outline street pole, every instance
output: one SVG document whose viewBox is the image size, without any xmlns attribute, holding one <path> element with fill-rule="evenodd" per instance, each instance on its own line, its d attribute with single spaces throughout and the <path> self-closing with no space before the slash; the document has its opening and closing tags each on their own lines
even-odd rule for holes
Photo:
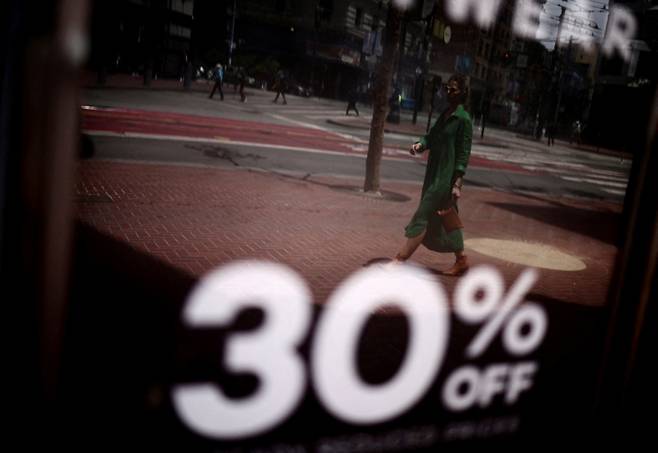
<svg viewBox="0 0 658 453">
<path fill-rule="evenodd" d="M 487 120 L 490 109 L 491 100 L 490 98 L 491 92 L 489 83 L 493 57 L 495 49 L 496 34 L 498 27 L 496 22 L 493 29 L 490 53 L 489 52 L 487 70 L 485 77 L 485 88 L 483 96 L 481 100 L 480 108 L 481 116 L 481 134 L 480 138 L 483 139 Z"/>
<path fill-rule="evenodd" d="M 320 7 L 318 2 L 316 1 L 314 12 L 313 42 L 313 48 L 311 72 L 311 79 L 310 84 L 313 91 L 313 96 L 317 95 L 317 91 L 315 89 L 315 82 L 317 54 L 317 49 L 318 31 L 320 18 L 319 16 L 320 12 L 319 9 Z"/>
<path fill-rule="evenodd" d="M 185 89 L 189 90 L 192 85 L 193 67 L 192 58 L 190 58 L 191 51 L 185 54 L 184 80 L 183 85 Z"/>
<path fill-rule="evenodd" d="M 559 71 L 557 81 L 557 100 L 552 123 L 554 125 L 557 123 L 562 94 L 562 80 L 563 76 L 564 62 L 560 60 L 559 65 Z M 554 51 L 554 65 L 558 63 L 558 59 L 561 60 L 559 51 L 560 41 L 564 18 L 566 10 L 566 6 L 560 5 L 561 9 L 561 13 L 559 19 L 558 34 L 556 40 Z M 572 43 L 572 38 L 570 37 L 567 57 L 570 58 L 570 55 Z"/>
<path fill-rule="evenodd" d="M 197 33 L 195 24 L 193 23 L 191 30 L 188 52 L 187 50 L 184 54 L 185 62 L 184 73 L 184 81 L 183 83 L 184 89 L 189 90 L 192 86 L 192 82 L 194 67 L 194 61 L 196 61 L 196 37 Z"/>
<path fill-rule="evenodd" d="M 236 18 L 237 10 L 236 12 L 237 4 L 237 0 L 234 0 L 233 8 L 231 32 L 229 47 L 228 67 L 232 67 L 232 56 L 234 45 L 235 22 Z"/>
<path fill-rule="evenodd" d="M 414 87 L 414 108 L 412 120 L 412 124 L 416 125 L 417 121 L 418 107 L 421 97 L 420 92 L 423 89 L 424 81 L 421 76 L 423 71 L 418 67 L 415 74 L 416 75 Z"/>
<path fill-rule="evenodd" d="M 431 125 L 431 121 L 435 105 L 434 105 L 437 88 L 437 84 L 439 87 L 443 80 L 438 76 L 434 76 L 432 83 L 432 92 L 430 102 L 430 107 L 426 129 L 426 133 L 428 133 L 430 129 Z"/>
<path fill-rule="evenodd" d="M 389 112 L 386 121 L 392 123 L 399 124 L 400 122 L 401 107 L 399 98 L 401 94 L 401 69 L 404 52 L 404 48 L 406 40 L 407 20 L 407 15 L 403 12 L 400 17 L 401 24 L 401 28 L 399 32 L 399 36 L 398 49 L 396 55 L 397 60 L 394 60 L 393 64 L 395 65 L 395 82 L 393 91 L 393 95 L 397 95 L 399 97 L 391 101 L 389 108 Z"/>
<path fill-rule="evenodd" d="M 558 118 L 559 114 L 562 97 L 562 79 L 564 75 L 564 69 L 565 63 L 563 60 L 560 65 L 560 70 L 558 80 L 558 94 L 557 98 L 556 107 L 553 120 L 554 124 L 557 123 Z M 572 39 L 570 38 L 566 57 L 567 59 L 566 63 L 568 64 L 570 63 L 572 43 Z"/>
<path fill-rule="evenodd" d="M 424 60 L 421 64 L 426 68 L 428 59 L 429 43 L 430 42 L 434 26 L 435 14 L 435 10 L 436 6 L 434 6 L 432 10 L 430 18 L 427 23 L 423 45 L 423 50 L 422 55 Z M 415 95 L 414 112 L 412 122 L 415 125 L 417 121 L 417 116 L 419 104 L 422 98 L 422 91 L 424 90 L 425 78 L 417 75 L 416 83 L 417 85 L 420 78 L 420 90 L 416 85 Z M 421 75 L 426 71 L 421 70 Z"/>
</svg>

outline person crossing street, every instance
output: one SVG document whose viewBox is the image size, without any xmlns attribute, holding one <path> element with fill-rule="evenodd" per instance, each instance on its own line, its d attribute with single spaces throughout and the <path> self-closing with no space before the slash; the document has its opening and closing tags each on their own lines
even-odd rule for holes
<svg viewBox="0 0 658 453">
<path fill-rule="evenodd" d="M 221 64 L 218 62 L 213 72 L 213 78 L 215 82 L 209 97 L 211 99 L 213 98 L 215 91 L 219 91 L 220 96 L 220 100 L 224 101 L 224 95 L 222 86 L 224 77 L 224 70 Z"/>
<path fill-rule="evenodd" d="M 349 116 L 349 111 L 354 110 L 356 113 L 357 118 L 359 116 L 359 112 L 356 105 L 358 94 L 355 88 L 352 88 L 348 94 L 348 104 L 347 106 L 345 116 Z"/>
<path fill-rule="evenodd" d="M 286 75 L 283 69 L 281 69 L 276 73 L 275 85 L 277 92 L 276 96 L 272 102 L 276 104 L 280 95 L 281 95 L 283 100 L 283 105 L 288 104 L 285 96 L 285 92 L 287 89 L 287 84 Z"/>
</svg>

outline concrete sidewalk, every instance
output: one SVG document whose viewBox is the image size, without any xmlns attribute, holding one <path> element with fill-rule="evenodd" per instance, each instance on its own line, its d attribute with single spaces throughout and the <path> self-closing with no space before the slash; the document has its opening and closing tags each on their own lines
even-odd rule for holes
<svg viewBox="0 0 658 453">
<path fill-rule="evenodd" d="M 233 170 L 164 164 L 82 161 L 79 167 L 79 180 L 76 190 L 76 203 L 79 219 L 195 276 L 200 276 L 220 265 L 239 259 L 255 258 L 283 263 L 298 271 L 311 286 L 315 303 L 323 303 L 340 282 L 372 260 L 393 257 L 404 240 L 403 229 L 417 207 L 421 184 L 384 182 L 381 189 L 397 193 L 399 201 L 366 197 L 353 190 L 363 184 L 362 179 L 311 177 L 238 169 Z M 603 306 L 613 269 L 621 206 L 602 202 L 542 198 L 534 195 L 512 194 L 473 187 L 466 184 L 460 208 L 465 227 L 468 254 L 473 265 L 492 264 L 502 271 L 509 287 L 525 267 L 513 258 L 503 258 L 509 249 L 486 254 L 477 253 L 470 245 L 477 239 L 511 240 L 515 244 L 536 246 L 532 251 L 549 247 L 583 261 L 585 269 L 574 271 L 541 269 L 540 280 L 532 292 L 533 297 L 592 306 Z M 431 269 L 446 269 L 455 258 L 449 254 L 436 254 L 421 247 L 412 260 Z M 451 295 L 457 279 L 437 276 Z M 534 252 L 520 251 L 519 258 L 527 258 Z"/>
</svg>

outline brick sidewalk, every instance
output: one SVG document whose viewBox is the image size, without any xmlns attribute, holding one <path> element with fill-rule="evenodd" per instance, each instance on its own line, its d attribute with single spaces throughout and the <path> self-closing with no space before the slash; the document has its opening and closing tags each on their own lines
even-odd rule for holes
<svg viewBox="0 0 658 453">
<path fill-rule="evenodd" d="M 403 241 L 403 229 L 416 207 L 421 185 L 384 182 L 382 188 L 411 198 L 406 203 L 369 198 L 333 187 L 362 185 L 361 179 L 313 178 L 309 179 L 264 172 L 153 164 L 84 161 L 80 163 L 78 184 L 76 189 L 78 217 L 87 223 L 196 276 L 236 259 L 259 258 L 283 263 L 299 271 L 313 289 L 315 301 L 322 304 L 339 283 L 370 260 L 393 256 Z M 461 206 L 466 238 L 494 238 L 549 244 L 584 261 L 588 268 L 578 272 L 542 270 L 540 280 L 532 292 L 539 296 L 587 305 L 600 305 L 604 303 L 616 251 L 615 243 L 620 206 L 601 202 L 547 199 L 474 188 L 467 185 Z M 504 273 L 509 286 L 524 267 L 467 250 L 473 264 L 494 264 Z M 434 269 L 448 268 L 452 263 L 453 256 L 433 253 L 421 247 L 414 257 L 415 262 Z M 457 279 L 440 277 L 450 294 Z"/>
</svg>

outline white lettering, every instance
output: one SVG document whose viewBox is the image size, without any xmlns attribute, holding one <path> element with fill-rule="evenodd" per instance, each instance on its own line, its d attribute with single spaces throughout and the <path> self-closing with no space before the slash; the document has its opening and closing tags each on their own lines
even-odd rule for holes
<svg viewBox="0 0 658 453">
<path fill-rule="evenodd" d="M 526 303 L 522 308 L 518 309 L 514 315 L 509 320 L 506 327 L 503 332 L 503 343 L 507 351 L 512 354 L 519 356 L 527 354 L 536 349 L 542 341 L 547 330 L 548 324 L 547 318 L 542 308 L 536 304 L 532 303 Z M 523 327 L 528 327 L 527 332 Z"/>
<path fill-rule="evenodd" d="M 606 29 L 606 33 L 602 48 L 605 55 L 612 58 L 616 49 L 624 59 L 628 62 L 631 58 L 630 44 L 637 31 L 637 23 L 633 15 L 630 10 L 622 6 L 613 5 L 611 11 Z"/>
<path fill-rule="evenodd" d="M 389 421 L 409 410 L 425 396 L 441 369 L 450 340 L 450 320 L 447 296 L 441 283 L 425 271 L 406 266 L 398 266 L 391 269 L 374 267 L 359 271 L 342 283 L 330 297 L 319 319 L 310 353 L 310 365 L 317 398 L 327 411 L 343 421 L 355 424 L 373 424 Z M 171 394 L 174 410 L 185 425 L 198 434 L 216 439 L 240 439 L 260 434 L 283 423 L 300 403 L 308 386 L 307 371 L 299 349 L 303 343 L 311 323 L 311 291 L 299 275 L 282 264 L 252 261 L 242 261 L 226 265 L 202 278 L 184 305 L 183 322 L 189 329 L 230 328 L 237 317 L 246 309 L 257 308 L 263 312 L 263 322 L 255 330 L 227 332 L 221 367 L 230 373 L 249 373 L 257 377 L 259 384 L 250 395 L 234 397 L 215 379 L 174 384 Z M 548 326 L 542 308 L 531 303 L 516 307 L 535 279 L 533 270 L 526 271 L 503 298 L 504 283 L 499 273 L 492 268 L 481 267 L 473 270 L 456 286 L 456 314 L 467 324 L 487 323 L 481 331 L 493 331 L 490 337 L 479 334 L 476 339 L 488 347 L 494 336 L 502 331 L 504 350 L 515 355 L 525 355 L 539 347 Z M 487 408 L 496 402 L 509 405 L 516 402 L 521 394 L 531 389 L 538 365 L 535 361 L 512 364 L 495 364 L 479 369 L 471 365 L 463 366 L 453 371 L 442 386 L 441 395 L 445 408 L 457 412 L 476 407 Z M 363 380 L 358 369 L 359 343 L 368 320 L 380 307 L 394 305 L 404 313 L 409 324 L 409 336 L 406 354 L 396 374 L 385 383 L 373 385 Z M 487 434 L 494 428 L 484 427 L 482 433 Z"/>
<path fill-rule="evenodd" d="M 398 9 L 402 11 L 406 11 L 411 5 L 412 0 L 393 0 L 393 4 L 398 7 Z"/>
<path fill-rule="evenodd" d="M 521 393 L 532 388 L 534 375 L 538 369 L 537 362 L 524 362 L 516 364 L 491 364 L 481 371 L 473 366 L 463 366 L 454 371 L 445 382 L 442 392 L 443 403 L 447 409 L 455 412 L 467 410 L 476 405 L 483 409 L 491 406 L 494 399 L 497 395 L 504 396 L 504 404 L 511 405 L 517 401 Z"/>
<path fill-rule="evenodd" d="M 542 5 L 537 3 L 535 0 L 517 0 L 513 24 L 513 30 L 518 36 L 526 38 L 536 38 L 537 32 L 540 22 L 540 15 L 542 11 Z"/>
<path fill-rule="evenodd" d="M 383 422 L 400 415 L 414 405 L 430 386 L 443 361 L 449 337 L 449 321 L 447 297 L 442 288 L 434 283 L 430 273 L 407 266 L 401 266 L 391 269 L 367 268 L 356 273 L 339 286 L 327 302 L 327 307 L 318 325 L 312 352 L 312 375 L 318 396 L 328 410 L 342 420 L 357 424 L 367 424 Z M 369 317 L 379 308 L 392 302 L 405 313 L 410 324 L 408 352 L 399 370 L 393 378 L 385 384 L 373 385 L 363 382 L 358 373 L 356 360 L 359 340 Z"/>
<path fill-rule="evenodd" d="M 487 29 L 492 25 L 496 18 L 501 4 L 501 0 L 446 0 L 446 12 L 451 19 L 457 22 L 466 22 L 473 14 L 473 9 L 475 12 L 475 22 L 482 28 Z"/>
<path fill-rule="evenodd" d="M 524 363 L 521 363 L 512 368 L 505 400 L 510 405 L 516 402 L 521 392 L 522 392 L 531 388 L 533 383 L 532 378 L 537 369 L 537 364 L 533 362 L 528 362 Z"/>
<path fill-rule="evenodd" d="M 482 377 L 479 399 L 480 406 L 484 408 L 490 405 L 494 397 L 498 394 L 502 394 L 505 388 L 505 379 L 509 371 L 510 367 L 509 365 L 500 364 L 498 365 L 492 365 L 485 370 Z"/>
<path fill-rule="evenodd" d="M 446 407 L 453 411 L 462 411 L 471 407 L 477 399 L 479 390 L 479 382 L 480 376 L 478 370 L 471 366 L 466 366 L 460 368 L 451 374 L 444 386 L 443 391 L 443 400 Z"/>
<path fill-rule="evenodd" d="M 263 324 L 255 331 L 233 333 L 227 341 L 225 363 L 226 369 L 233 372 L 251 372 L 259 378 L 260 385 L 252 395 L 244 398 L 229 398 L 215 382 L 187 383 L 175 386 L 172 395 L 175 410 L 189 428 L 203 435 L 214 438 L 234 439 L 256 435 L 273 427 L 285 420 L 301 400 L 307 383 L 304 365 L 296 350 L 307 331 L 311 317 L 311 291 L 300 277 L 288 268 L 280 264 L 245 261 L 232 263 L 204 277 L 191 294 L 183 312 L 185 324 L 193 328 L 221 327 L 229 324 L 244 309 L 254 307 L 262 309 L 265 315 Z"/>
<path fill-rule="evenodd" d="M 411 5 L 413 1 L 423 1 L 421 0 L 394 0 L 393 2 L 395 6 L 399 9 L 403 11 L 406 11 Z"/>
<path fill-rule="evenodd" d="M 636 34 L 638 26 L 635 18 L 630 10 L 623 6 L 615 5 L 610 8 L 610 13 L 602 46 L 602 51 L 606 56 L 611 57 L 617 52 L 627 61 L 631 60 L 632 53 L 630 45 Z M 460 23 L 464 23 L 473 20 L 480 28 L 489 29 L 496 20 L 502 3 L 501 0 L 445 0 L 445 13 L 450 20 Z M 543 10 L 539 0 L 516 0 L 514 16 L 512 26 L 514 34 L 523 38 L 544 41 L 550 38 L 549 28 L 541 18 Z M 592 52 L 596 37 L 590 32 L 591 26 L 587 24 L 586 20 L 579 17 L 577 11 L 574 13 L 568 10 L 566 19 L 556 40 L 558 46 L 564 46 L 570 43 L 575 43 L 588 52 Z M 399 0 L 395 3 L 404 9 L 409 6 L 410 0 Z"/>
</svg>

